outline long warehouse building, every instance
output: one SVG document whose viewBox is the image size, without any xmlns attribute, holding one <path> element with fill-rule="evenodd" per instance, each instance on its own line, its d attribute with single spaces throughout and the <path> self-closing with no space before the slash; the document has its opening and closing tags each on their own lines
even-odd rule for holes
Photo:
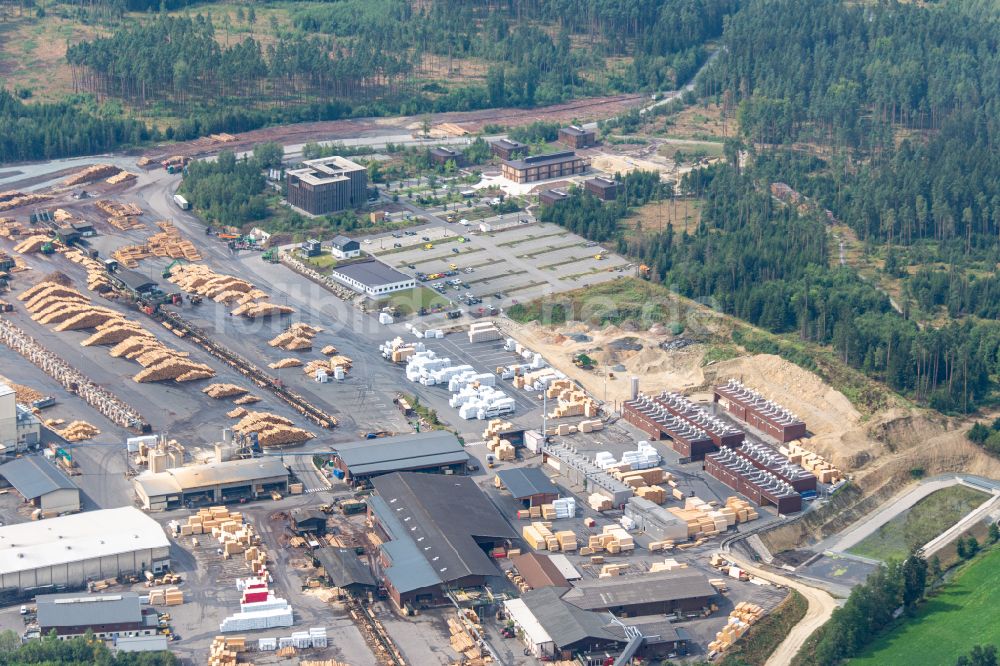
<svg viewBox="0 0 1000 666">
<path fill-rule="evenodd" d="M 288 487 L 289 471 L 278 457 L 254 458 L 172 468 L 156 473 L 144 473 L 134 478 L 134 486 L 136 494 L 145 510 L 167 510 L 191 504 L 216 504 L 245 499 L 256 499 L 273 491 L 286 492 Z"/>
<path fill-rule="evenodd" d="M 429 431 L 422 433 L 401 435 L 334 445 L 336 452 L 333 462 L 336 470 L 335 474 L 350 483 L 357 484 L 366 483 L 375 477 L 393 472 L 410 471 L 459 474 L 464 472 L 469 461 L 469 455 L 455 435 L 445 431 Z"/>
<path fill-rule="evenodd" d="M 768 400 L 758 393 L 746 387 L 738 381 L 732 379 L 725 384 L 714 387 L 714 401 L 738 419 L 784 443 L 805 437 L 807 431 L 805 423 L 787 409 Z"/>
<path fill-rule="evenodd" d="M 0 527 L 0 586 L 5 590 L 55 590 L 84 586 L 87 582 L 129 574 L 141 575 L 143 571 L 161 572 L 168 569 L 170 544 L 161 526 L 154 520 L 135 507 L 122 507 Z"/>
<path fill-rule="evenodd" d="M 688 457 L 694 460 L 703 460 L 706 454 L 717 450 L 718 448 L 706 432 L 671 414 L 663 407 L 644 394 L 639 394 L 634 400 L 626 401 L 622 408 L 622 415 L 625 421 L 637 427 L 654 440 L 669 439 L 674 450 L 684 457 Z"/>
</svg>

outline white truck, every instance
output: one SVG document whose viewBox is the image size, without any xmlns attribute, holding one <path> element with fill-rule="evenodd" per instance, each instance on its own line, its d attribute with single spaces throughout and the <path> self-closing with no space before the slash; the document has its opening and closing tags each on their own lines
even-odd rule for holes
<svg viewBox="0 0 1000 666">
<path fill-rule="evenodd" d="M 183 196 L 179 194 L 175 194 L 173 197 L 174 202 L 179 208 L 183 210 L 187 210 L 190 208 L 190 204 Z"/>
</svg>

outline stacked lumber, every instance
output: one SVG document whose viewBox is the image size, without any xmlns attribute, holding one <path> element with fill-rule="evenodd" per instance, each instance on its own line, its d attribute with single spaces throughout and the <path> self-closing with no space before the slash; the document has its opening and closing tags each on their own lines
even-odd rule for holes
<svg viewBox="0 0 1000 666">
<path fill-rule="evenodd" d="M 641 486 L 635 489 L 635 493 L 640 497 L 656 504 L 663 504 L 667 498 L 666 490 L 660 486 Z"/>
<path fill-rule="evenodd" d="M 666 572 L 675 571 L 673 570 L 688 568 L 688 563 L 681 563 L 672 558 L 667 558 L 662 562 L 653 562 L 649 570 L 650 573 Z"/>
<path fill-rule="evenodd" d="M 166 257 L 174 259 L 185 259 L 189 261 L 198 261 L 202 258 L 199 252 L 192 242 L 182 238 L 178 229 L 171 223 L 167 221 L 158 221 L 157 226 L 162 230 L 147 239 L 146 244 L 152 254 L 158 257 Z"/>
<path fill-rule="evenodd" d="M 722 653 L 729 649 L 749 628 L 763 617 L 765 611 L 760 606 L 747 602 L 739 602 L 731 612 L 728 617 L 726 625 L 716 634 L 716 639 L 708 644 L 709 653 Z"/>
<path fill-rule="evenodd" d="M 144 213 L 139 206 L 133 203 L 125 203 L 109 200 L 99 200 L 95 202 L 95 206 L 110 217 L 135 217 L 140 216 Z"/>
<path fill-rule="evenodd" d="M 494 435 L 492 438 L 486 441 L 487 449 L 491 452 L 496 455 L 498 460 L 503 461 L 514 461 L 516 458 L 516 448 L 509 441 L 501 439 L 498 435 Z"/>
<path fill-rule="evenodd" d="M 242 407 L 238 407 L 227 413 L 227 417 L 237 419 L 242 418 L 247 415 L 248 411 Z"/>
<path fill-rule="evenodd" d="M 610 554 L 617 554 L 630 552 L 634 550 L 635 546 L 633 538 L 626 530 L 618 525 L 613 524 L 604 526 L 601 534 L 595 535 L 591 535 L 588 540 L 587 548 L 593 553 L 602 552 L 606 552 Z"/>
<path fill-rule="evenodd" d="M 14 250 L 22 254 L 28 254 L 40 251 L 42 246 L 53 241 L 50 237 L 44 235 L 36 234 L 28 237 L 15 245 Z"/>
<path fill-rule="evenodd" d="M 152 256 L 148 249 L 145 245 L 126 245 L 115 249 L 112 253 L 112 258 L 121 264 L 129 268 L 134 268 L 138 267 L 138 262 Z"/>
<path fill-rule="evenodd" d="M 555 380 L 548 388 L 546 392 L 549 399 L 557 399 L 557 406 L 550 413 L 550 418 L 562 418 L 574 416 L 584 416 L 590 419 L 599 415 L 598 404 L 583 391 L 573 385 L 567 380 Z M 530 383 L 529 377 L 525 376 L 525 382 Z"/>
<path fill-rule="evenodd" d="M 63 186 L 73 186 L 92 182 L 100 179 L 104 179 L 116 174 L 121 170 L 117 167 L 110 164 L 96 164 L 88 167 L 70 176 L 63 181 Z"/>
<path fill-rule="evenodd" d="M 122 231 L 126 231 L 145 228 L 145 225 L 139 221 L 135 216 L 109 216 L 106 221 L 112 226 Z"/>
<path fill-rule="evenodd" d="M 81 420 L 77 420 L 70 423 L 64 428 L 56 432 L 64 439 L 70 442 L 76 442 L 90 439 L 99 434 L 101 431 L 91 424 Z"/>
<path fill-rule="evenodd" d="M 725 508 L 719 510 L 727 515 L 730 511 L 735 517 L 735 523 L 739 523 L 748 522 L 759 518 L 759 514 L 750 502 L 735 496 L 729 496 L 726 501 Z"/>
<path fill-rule="evenodd" d="M 233 426 L 234 430 L 242 435 L 257 434 L 258 444 L 263 447 L 273 447 L 299 443 L 314 438 L 315 434 L 294 426 L 290 420 L 275 414 L 267 412 L 248 412 L 238 423 Z"/>
<path fill-rule="evenodd" d="M 465 619 L 460 615 L 448 618 L 447 622 L 449 630 L 451 648 L 460 655 L 464 664 L 487 664 L 492 662 L 488 655 L 483 654 L 476 641 L 466 628 L 463 619 L 472 624 L 475 629 L 481 633 L 482 629 L 479 623 L 479 617 L 473 609 L 465 609 L 459 612 L 465 614 Z"/>
<path fill-rule="evenodd" d="M 103 263 L 89 257 L 83 252 L 74 248 L 66 251 L 63 256 L 73 262 L 83 266 L 87 272 L 87 288 L 100 293 L 104 293 L 111 290 L 113 287 Z"/>
<path fill-rule="evenodd" d="M 114 185 L 133 180 L 137 178 L 137 175 L 124 170 L 121 170 L 116 174 L 106 179 L 107 183 Z"/>
<path fill-rule="evenodd" d="M 261 401 L 261 398 L 255 395 L 247 394 L 235 400 L 234 403 L 236 405 L 247 405 L 256 403 Z"/>
<path fill-rule="evenodd" d="M 0 193 L 0 211 L 5 210 L 10 210 L 16 208 L 41 202 L 50 199 L 52 195 L 32 193 L 25 193 L 17 191 L 8 191 Z"/>
<path fill-rule="evenodd" d="M 209 385 L 201 391 L 213 399 L 219 399 L 242 395 L 248 393 L 248 390 L 237 385 L 224 383 L 217 383 Z"/>
<path fill-rule="evenodd" d="M 244 522 L 242 513 L 229 511 L 224 505 L 200 509 L 196 515 L 189 516 L 187 524 L 179 526 L 181 536 L 210 535 L 218 540 L 222 550 L 223 559 L 229 559 L 236 555 L 241 554 L 253 576 L 267 577 L 267 555 L 260 538 L 253 526 Z"/>
<path fill-rule="evenodd" d="M 820 482 L 829 484 L 836 483 L 843 478 L 842 472 L 821 456 L 807 449 L 802 445 L 809 440 L 795 440 L 779 447 L 779 451 L 789 458 L 790 462 L 797 464 L 815 475 Z"/>
<path fill-rule="evenodd" d="M 558 551 L 558 540 L 551 530 L 551 522 L 545 521 L 538 521 L 522 527 L 522 538 L 533 550 L 547 550 L 552 543 Z"/>
<path fill-rule="evenodd" d="M 588 498 L 588 505 L 595 511 L 601 512 L 611 510 L 613 507 L 611 499 L 598 493 L 592 493 Z"/>
<path fill-rule="evenodd" d="M 303 365 L 303 363 L 300 359 L 292 357 L 287 358 L 274 362 L 270 363 L 269 366 L 272 369 L 282 369 L 292 367 L 299 367 Z"/>
<path fill-rule="evenodd" d="M 208 662 L 208 666 L 235 666 L 237 663 L 238 654 L 246 649 L 245 637 L 228 637 L 220 635 L 214 638 L 211 644 Z"/>
<path fill-rule="evenodd" d="M 115 250 L 112 255 L 118 262 L 131 268 L 137 267 L 139 261 L 151 257 L 155 257 L 175 259 L 184 259 L 188 261 L 199 261 L 203 257 L 191 241 L 181 238 L 180 233 L 171 222 L 162 221 L 156 223 L 162 230 L 151 236 L 142 245 L 126 245 Z"/>
</svg>

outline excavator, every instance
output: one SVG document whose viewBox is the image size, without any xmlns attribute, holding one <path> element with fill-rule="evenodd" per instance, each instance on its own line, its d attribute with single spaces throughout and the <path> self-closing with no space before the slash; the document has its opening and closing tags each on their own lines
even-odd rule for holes
<svg viewBox="0 0 1000 666">
<path fill-rule="evenodd" d="M 166 279 L 171 276 L 172 269 L 176 266 L 185 264 L 187 260 L 181 259 L 176 259 L 165 267 L 162 273 L 162 278 Z"/>
</svg>

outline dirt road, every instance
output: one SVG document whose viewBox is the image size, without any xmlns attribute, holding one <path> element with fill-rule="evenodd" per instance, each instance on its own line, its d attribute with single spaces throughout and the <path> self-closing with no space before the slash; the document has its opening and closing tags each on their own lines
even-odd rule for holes
<svg viewBox="0 0 1000 666">
<path fill-rule="evenodd" d="M 837 602 L 826 592 L 797 581 L 757 567 L 742 558 L 734 552 L 728 552 L 727 558 L 734 561 L 739 567 L 760 578 L 796 590 L 806 598 L 808 605 L 806 613 L 800 621 L 791 629 L 786 637 L 767 660 L 765 666 L 787 666 L 811 634 L 828 620 L 837 606 Z"/>
</svg>

